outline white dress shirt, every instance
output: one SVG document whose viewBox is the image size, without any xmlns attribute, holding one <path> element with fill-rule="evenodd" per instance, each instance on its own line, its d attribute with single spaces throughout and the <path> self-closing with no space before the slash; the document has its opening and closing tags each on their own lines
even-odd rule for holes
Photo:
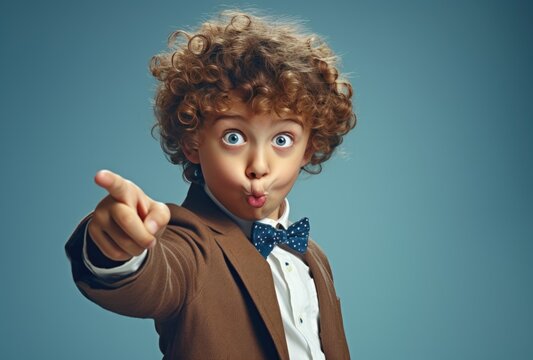
<svg viewBox="0 0 533 360">
<path fill-rule="evenodd" d="M 271 269 L 276 293 L 284 329 L 290 358 L 298 360 L 311 359 L 326 359 L 321 348 L 318 330 L 319 310 L 317 293 L 314 281 L 310 275 L 308 266 L 289 248 L 275 246 L 266 259 Z M 142 264 L 147 254 L 147 250 L 118 267 L 107 269 L 95 267 L 88 259 L 85 239 L 84 238 L 83 253 L 83 261 L 90 271 L 95 275 L 102 278 L 112 280 L 120 278 L 137 271 Z M 238 218 L 229 212 L 213 195 L 205 185 L 205 190 L 208 195 L 217 205 L 222 210 L 235 221 L 247 236 L 251 236 L 252 221 L 248 221 Z M 283 206 L 283 213 L 277 221 L 266 218 L 258 221 L 275 227 L 279 225 L 286 229 L 289 225 L 289 203 L 286 198 Z"/>
</svg>

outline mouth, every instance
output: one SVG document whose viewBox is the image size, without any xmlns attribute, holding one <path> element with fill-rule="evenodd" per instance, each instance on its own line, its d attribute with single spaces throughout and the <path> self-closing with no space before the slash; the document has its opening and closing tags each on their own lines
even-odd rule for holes
<svg viewBox="0 0 533 360">
<path fill-rule="evenodd" d="M 260 208 L 265 204 L 266 200 L 266 195 L 262 194 L 253 194 L 247 196 L 247 201 L 249 205 L 255 208 Z"/>
<path fill-rule="evenodd" d="M 246 198 L 249 205 L 255 208 L 260 208 L 265 205 L 267 199 L 268 193 L 265 189 L 263 183 L 262 185 L 256 182 L 252 182 L 249 187 L 246 188 L 245 191 Z"/>
</svg>

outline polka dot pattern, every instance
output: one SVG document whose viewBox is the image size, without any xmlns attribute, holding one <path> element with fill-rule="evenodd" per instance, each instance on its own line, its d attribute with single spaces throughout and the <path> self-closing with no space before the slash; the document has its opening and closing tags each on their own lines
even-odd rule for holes
<svg viewBox="0 0 533 360">
<path fill-rule="evenodd" d="M 309 218 L 305 217 L 289 226 L 287 230 L 281 229 L 276 229 L 269 225 L 258 222 L 255 222 L 252 227 L 252 241 L 254 245 L 263 257 L 266 259 L 275 246 L 279 244 L 286 244 L 290 247 L 301 253 L 305 253 L 308 246 L 308 239 L 310 227 Z"/>
</svg>

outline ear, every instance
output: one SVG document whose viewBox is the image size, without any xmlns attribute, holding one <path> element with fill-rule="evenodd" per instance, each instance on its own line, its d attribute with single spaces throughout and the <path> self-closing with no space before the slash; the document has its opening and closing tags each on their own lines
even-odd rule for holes
<svg viewBox="0 0 533 360">
<path fill-rule="evenodd" d="M 194 164 L 198 164 L 200 163 L 199 152 L 197 148 L 194 148 L 189 145 L 184 145 L 183 147 L 183 151 L 186 157 L 190 162 Z"/>
</svg>

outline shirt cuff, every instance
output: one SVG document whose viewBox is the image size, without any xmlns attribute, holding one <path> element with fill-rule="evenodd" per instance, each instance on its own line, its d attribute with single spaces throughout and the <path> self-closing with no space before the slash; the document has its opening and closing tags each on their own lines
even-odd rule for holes
<svg viewBox="0 0 533 360">
<path fill-rule="evenodd" d="M 87 238 L 88 226 L 91 220 L 89 220 L 86 225 L 84 234 L 83 245 L 83 254 L 82 258 L 85 265 L 95 276 L 104 280 L 117 280 L 128 276 L 136 272 L 141 266 L 145 259 L 147 255 L 147 248 L 139 256 L 135 256 L 125 263 L 119 266 L 112 268 L 101 268 L 97 267 L 91 263 L 88 257 L 87 246 Z"/>
</svg>

